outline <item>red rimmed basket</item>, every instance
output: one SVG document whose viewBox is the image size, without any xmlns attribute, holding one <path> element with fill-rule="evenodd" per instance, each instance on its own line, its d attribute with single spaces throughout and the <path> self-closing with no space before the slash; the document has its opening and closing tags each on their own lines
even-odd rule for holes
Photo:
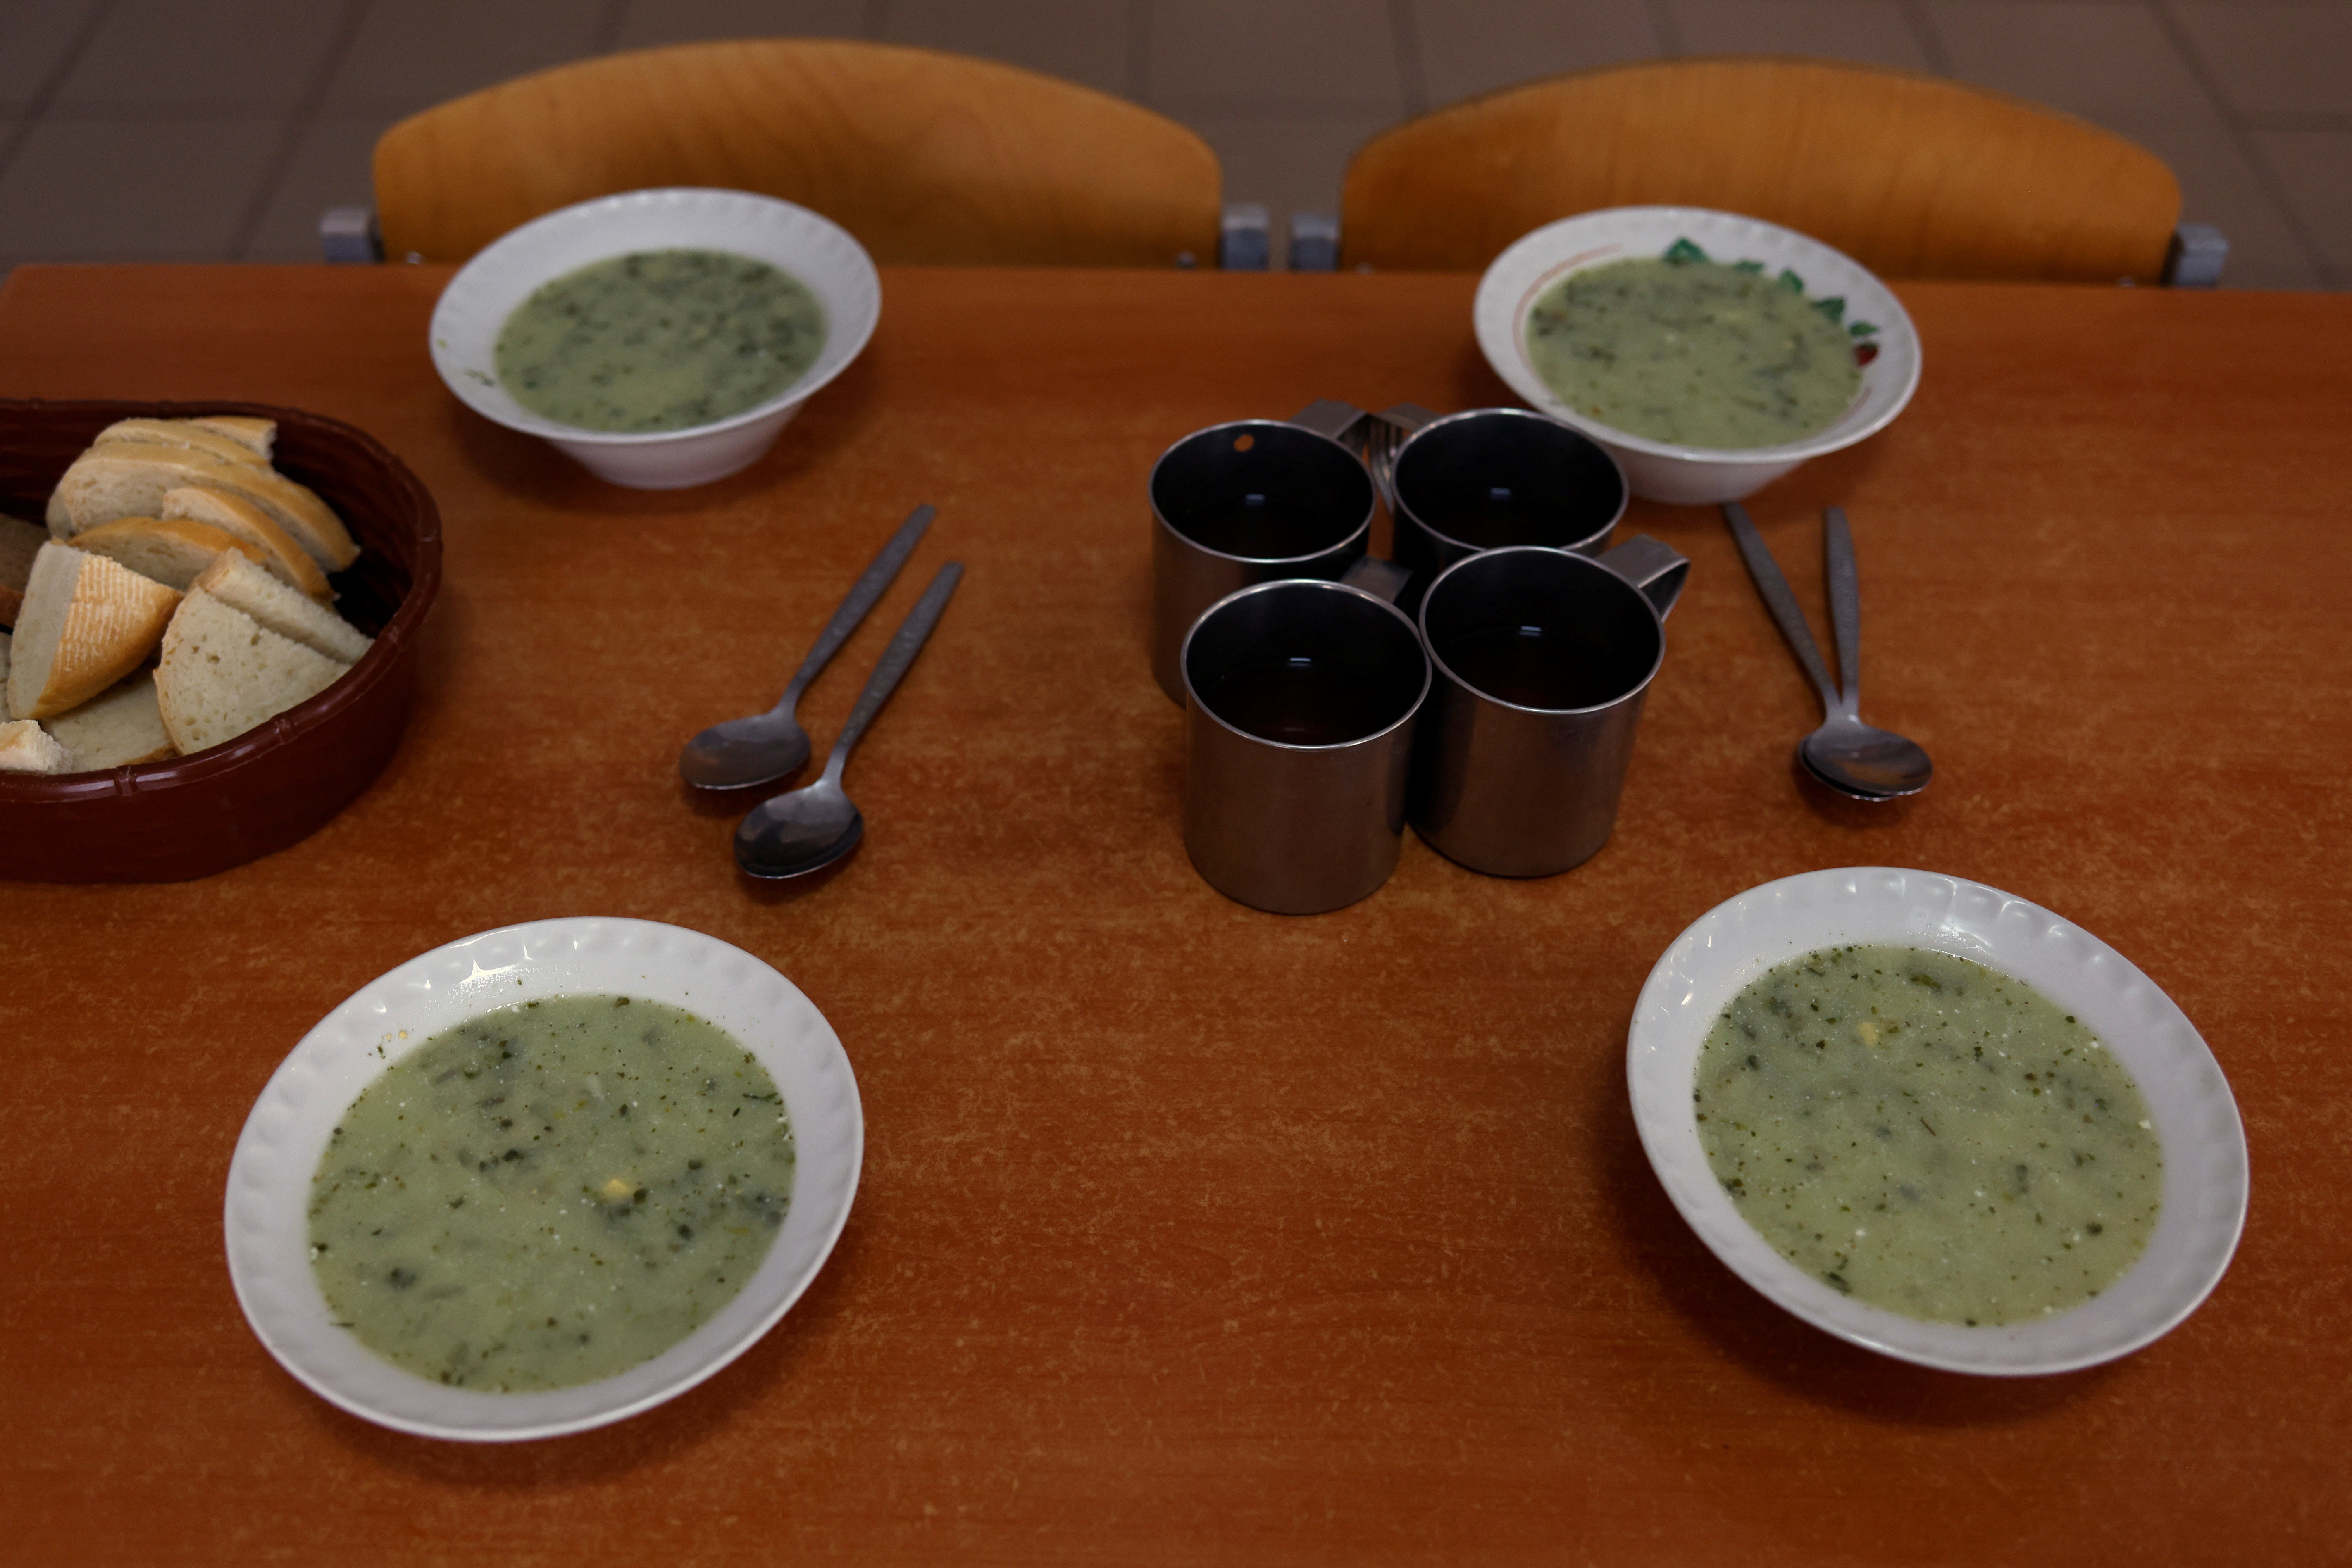
<svg viewBox="0 0 2352 1568">
<path fill-rule="evenodd" d="M 276 467 L 318 492 L 342 517 L 363 551 L 352 568 L 335 576 L 339 612 L 375 640 L 368 653 L 330 688 L 233 740 L 180 758 L 60 777 L 0 774 L 0 879 L 80 883 L 181 881 L 209 875 L 297 843 L 330 820 L 378 777 L 395 749 L 414 703 L 420 629 L 441 584 L 442 538 L 439 513 L 427 489 L 392 452 L 356 427 L 302 411 L 237 402 L 0 400 L 0 512 L 39 521 L 58 479 L 102 429 L 120 419 L 247 415 L 277 421 Z"/>
</svg>

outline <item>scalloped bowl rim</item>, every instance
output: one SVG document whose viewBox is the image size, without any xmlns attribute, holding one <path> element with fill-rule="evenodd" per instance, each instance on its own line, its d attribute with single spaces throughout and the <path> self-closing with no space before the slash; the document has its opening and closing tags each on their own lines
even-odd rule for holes
<svg viewBox="0 0 2352 1568">
<path fill-rule="evenodd" d="M 2143 1348 L 2194 1312 L 2226 1271 L 2245 1223 L 2249 1177 L 2243 1127 L 2225 1077 L 2203 1040 L 2170 998 L 2106 943 L 2031 902 L 1969 880 L 1914 870 L 1871 867 L 1818 871 L 1763 884 L 1725 901 L 1685 929 L 1657 960 L 1638 998 L 1626 1046 L 1629 1100 L 1646 1155 L 1676 1208 L 1708 1248 L 1749 1285 L 1786 1311 L 1842 1339 L 1894 1357 L 1950 1371 L 1997 1375 L 2052 1374 L 2099 1364 Z M 1811 950 L 1853 941 L 1924 947 L 1972 960 L 2019 977 L 2083 1018 L 2139 1083 L 2165 1154 L 2163 1202 L 2157 1228 L 2139 1260 L 2099 1297 L 2072 1310 L 2024 1323 L 1977 1328 L 1913 1319 L 1858 1301 L 1800 1270 L 1751 1227 L 1712 1174 L 1699 1139 L 1691 1097 L 1698 1048 L 1724 1005 L 1769 967 Z"/>
</svg>

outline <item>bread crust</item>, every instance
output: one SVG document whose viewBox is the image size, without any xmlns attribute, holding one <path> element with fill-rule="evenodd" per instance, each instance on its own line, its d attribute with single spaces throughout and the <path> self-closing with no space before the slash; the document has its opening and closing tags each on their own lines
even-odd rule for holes
<svg viewBox="0 0 2352 1568">
<path fill-rule="evenodd" d="M 74 770 L 70 753 L 31 719 L 0 721 L 0 772 L 54 774 Z"/>
<path fill-rule="evenodd" d="M 268 458 L 249 443 L 199 421 L 163 420 L 135 418 L 117 422 L 101 432 L 92 445 L 118 443 L 154 444 L 197 450 L 220 458 L 254 466 L 267 466 Z"/>
<path fill-rule="evenodd" d="M 222 554 L 234 555 L 261 566 L 261 548 L 220 528 L 194 520 L 133 517 L 118 519 L 80 532 L 71 542 L 75 548 L 109 557 L 140 574 L 183 591 Z"/>
<path fill-rule="evenodd" d="M 161 639 L 182 596 L 175 591 L 142 576 L 110 559 L 51 542 L 37 556 L 11 648 L 7 704 L 17 719 L 39 719 L 68 711 L 114 684 L 136 667 Z"/>
<path fill-rule="evenodd" d="M 273 457 L 277 423 L 270 419 L 250 416 L 214 415 L 190 419 L 187 423 L 229 437 L 250 449 L 266 461 Z"/>
<path fill-rule="evenodd" d="M 66 539 L 85 529 L 126 516 L 157 516 L 165 491 L 188 486 L 223 492 L 257 507 L 299 543 L 324 570 L 340 570 L 355 559 L 360 550 L 339 518 L 314 492 L 262 465 L 224 459 L 193 448 L 118 441 L 94 444 L 70 465 L 50 498 L 47 520 L 53 536 Z"/>
<path fill-rule="evenodd" d="M 211 525 L 243 538 L 262 548 L 262 562 L 275 577 L 320 604 L 331 604 L 336 596 L 319 563 L 257 505 L 227 493 L 196 486 L 182 486 L 163 494 L 158 515 L 166 520 L 182 518 Z"/>
</svg>

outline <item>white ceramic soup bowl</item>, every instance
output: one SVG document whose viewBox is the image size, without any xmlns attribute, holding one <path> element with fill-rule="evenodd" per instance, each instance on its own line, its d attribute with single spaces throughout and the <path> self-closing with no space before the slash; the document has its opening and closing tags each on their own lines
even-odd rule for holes
<svg viewBox="0 0 2352 1568">
<path fill-rule="evenodd" d="M 1909 402 L 1920 378 L 1920 350 L 1916 329 L 1897 299 L 1871 272 L 1843 254 L 1801 234 L 1753 218 L 1700 208 L 1648 206 L 1608 209 L 1563 219 L 1523 236 L 1492 263 L 1482 278 L 1473 308 L 1479 348 L 1497 375 L 1530 406 L 1585 434 L 1618 457 L 1635 496 L 1673 504 L 1709 504 L 1743 498 L 1811 458 L 1853 444 L 1886 426 Z M 1841 299 L 1842 319 L 1864 358 L 1860 392 L 1838 420 L 1801 440 L 1764 448 L 1727 450 L 1664 443 L 1621 431 L 1580 413 L 1556 394 L 1536 371 L 1526 346 L 1526 323 L 1538 298 L 1570 274 L 1628 259 L 1663 256 L 1681 240 L 1722 264 L 1759 263 L 1768 276 L 1794 275 L 1809 300 Z"/>
<path fill-rule="evenodd" d="M 855 361 L 874 332 L 880 308 L 879 277 L 868 255 L 846 231 L 814 212 L 780 200 L 735 191 L 673 187 L 627 193 L 569 206 L 510 231 L 473 257 L 445 287 L 432 317 L 429 341 L 436 368 L 453 392 L 474 411 L 504 426 L 543 438 L 611 483 L 635 488 L 679 488 L 719 479 L 759 460 L 809 398 Z M 564 424 L 523 407 L 499 384 L 494 350 L 509 314 L 543 284 L 596 261 L 639 251 L 701 248 L 737 254 L 775 266 L 803 283 L 822 303 L 828 329 L 822 351 L 804 375 L 774 397 L 725 419 L 679 431 L 602 434 Z"/>
<path fill-rule="evenodd" d="M 621 918 L 569 918 L 509 926 L 455 941 L 411 960 L 358 990 L 312 1029 L 279 1066 L 252 1109 L 232 1158 L 224 1210 L 231 1282 L 250 1324 L 269 1353 L 301 1383 L 342 1409 L 391 1428 L 439 1438 L 503 1442 L 557 1436 L 616 1422 L 678 1396 L 725 1367 L 774 1325 L 815 1277 L 843 1230 L 861 1173 L 864 1129 L 856 1081 L 836 1035 L 809 999 L 767 963 L 722 941 L 676 926 Z M 404 1052 L 482 1013 L 541 998 L 606 993 L 669 1003 L 718 1025 L 756 1055 L 782 1094 L 797 1155 L 790 1207 L 766 1257 L 742 1291 L 690 1335 L 655 1358 L 600 1381 L 542 1392 L 499 1394 L 443 1385 L 383 1360 L 337 1323 L 310 1264 L 308 1209 L 312 1178 L 333 1130 L 357 1095 Z"/>
<path fill-rule="evenodd" d="M 1859 868 L 1816 872 L 1758 886 L 1717 906 L 1680 935 L 1656 964 L 1637 1000 L 1626 1061 L 1633 1111 L 1645 1151 L 1671 1200 L 1704 1242 L 1748 1284 L 1777 1304 L 1828 1333 L 1893 1357 L 1957 1372 L 2011 1375 L 2056 1373 L 2098 1364 L 2139 1349 L 2176 1326 L 2203 1301 L 2227 1269 L 2242 1228 L 2248 1199 L 2248 1154 L 2236 1104 L 2218 1063 L 2179 1007 L 2113 948 L 2043 908 L 1979 883 L 1916 870 Z M 1774 966 L 1821 948 L 1848 944 L 1895 945 L 1960 956 L 2021 979 L 2083 1020 L 2137 1082 L 2161 1145 L 2164 1165 L 2159 1220 L 2138 1260 L 2117 1281 L 2085 1304 L 2037 1320 L 1989 1328 L 1917 1320 L 1864 1303 L 1798 1268 L 1749 1225 L 1709 1167 L 1693 1100 L 1698 1054 L 1711 1025 L 1740 990 Z"/>
</svg>

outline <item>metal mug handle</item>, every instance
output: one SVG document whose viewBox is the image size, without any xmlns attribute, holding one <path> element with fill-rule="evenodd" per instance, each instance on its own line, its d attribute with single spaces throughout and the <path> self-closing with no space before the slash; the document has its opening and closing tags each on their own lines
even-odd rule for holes
<svg viewBox="0 0 2352 1568">
<path fill-rule="evenodd" d="M 1362 450 L 1366 433 L 1359 428 L 1367 421 L 1385 422 L 1408 435 L 1443 416 L 1413 402 L 1401 402 L 1372 415 L 1343 401 L 1323 399 L 1309 404 L 1286 422 Z"/>
<path fill-rule="evenodd" d="M 1289 419 L 1286 423 L 1328 437 L 1360 453 L 1360 442 L 1355 438 L 1358 427 L 1368 416 L 1362 410 L 1342 401 L 1321 399 L 1309 404 Z"/>
<path fill-rule="evenodd" d="M 1393 470 L 1396 454 L 1407 437 L 1443 416 L 1418 404 L 1402 402 L 1374 415 L 1337 400 L 1318 400 L 1293 416 L 1289 423 L 1328 436 L 1348 447 L 1362 460 L 1370 473 L 1384 504 L 1394 509 Z"/>
<path fill-rule="evenodd" d="M 1367 436 L 1380 420 L 1393 418 L 1395 411 L 1375 416 L 1342 401 L 1318 399 L 1286 422 L 1334 440 L 1363 456 Z M 1393 562 L 1367 555 L 1359 559 L 1339 580 L 1363 590 L 1394 605 L 1411 578 L 1411 570 Z M 1437 416 L 1410 404 L 1400 406 L 1413 413 L 1423 423 Z"/>
<path fill-rule="evenodd" d="M 1360 589 L 1393 604 L 1412 577 L 1412 570 L 1395 562 L 1367 555 L 1360 558 L 1343 573 L 1339 580 L 1342 583 Z"/>
<path fill-rule="evenodd" d="M 1401 402 L 1364 420 L 1358 443 L 1358 451 L 1371 474 L 1384 504 L 1393 515 L 1398 507 L 1394 475 L 1397 458 L 1403 446 L 1414 434 L 1444 416 L 1413 402 Z"/>
<path fill-rule="evenodd" d="M 1375 417 L 1386 422 L 1409 435 L 1443 416 L 1420 405 L 1409 402 L 1396 404 L 1380 412 Z"/>
<path fill-rule="evenodd" d="M 1670 614 L 1685 584 L 1690 564 L 1687 559 L 1653 537 L 1644 534 L 1634 536 L 1593 559 L 1641 591 L 1653 603 L 1662 621 Z"/>
</svg>

